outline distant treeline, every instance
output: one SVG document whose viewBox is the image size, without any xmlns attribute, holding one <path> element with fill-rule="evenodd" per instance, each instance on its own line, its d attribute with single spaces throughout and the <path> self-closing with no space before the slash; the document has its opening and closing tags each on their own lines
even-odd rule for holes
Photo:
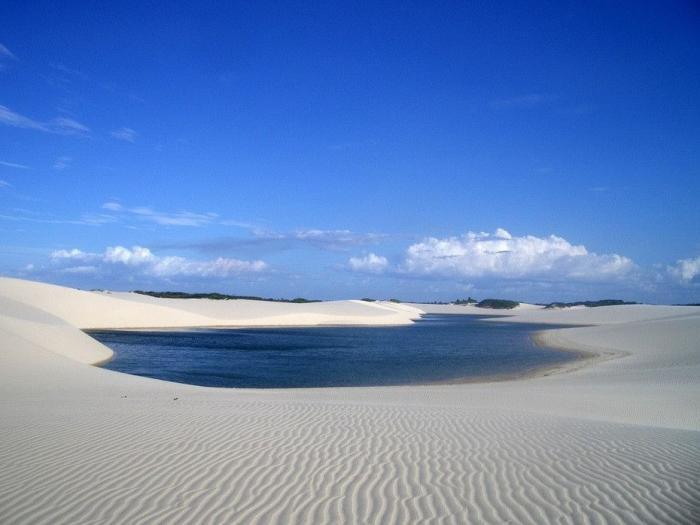
<svg viewBox="0 0 700 525">
<path fill-rule="evenodd" d="M 578 306 L 594 307 L 637 304 L 639 303 L 615 299 L 603 299 L 605 300 L 591 301 L 565 302 L 555 302 L 544 305 L 546 309 L 563 308 Z"/>
<path fill-rule="evenodd" d="M 436 301 L 430 302 L 404 301 L 410 303 L 443 305 L 453 304 L 454 305 L 473 305 L 480 308 L 497 309 L 511 309 L 517 307 L 520 303 L 516 301 L 489 298 L 479 301 L 469 296 L 467 299 L 460 299 L 450 302 L 444 302 Z M 401 301 L 397 299 L 389 299 L 390 302 L 400 303 Z M 361 300 L 371 302 L 376 300 L 369 298 L 364 298 Z"/>
<path fill-rule="evenodd" d="M 445 302 L 435 301 L 421 304 L 450 304 L 466 306 L 471 305 L 479 308 L 494 309 L 512 309 L 520 305 L 520 302 L 511 300 L 497 299 L 490 298 L 479 301 L 471 297 L 464 299 L 458 299 L 451 302 Z M 594 307 L 640 304 L 633 301 L 626 301 L 618 299 L 602 299 L 604 300 L 590 301 L 562 302 L 554 302 L 547 304 L 539 304 L 547 309 L 565 308 L 577 306 Z M 362 298 L 363 301 L 373 302 L 376 299 L 368 298 Z M 402 302 L 396 299 L 390 299 L 391 302 Z M 688 306 L 700 306 L 697 304 L 685 305 Z"/>
<path fill-rule="evenodd" d="M 512 309 L 519 306 L 520 302 L 510 300 L 494 299 L 485 299 L 478 302 L 474 305 L 479 308 L 498 309 Z"/>
<path fill-rule="evenodd" d="M 320 302 L 322 301 L 302 298 L 287 299 L 281 298 L 267 298 L 255 296 L 232 295 L 217 293 L 194 293 L 163 291 L 165 292 L 152 291 L 134 290 L 133 293 L 160 298 L 179 299 L 200 299 L 223 300 L 249 300 L 275 302 L 294 303 L 307 303 Z"/>
<path fill-rule="evenodd" d="M 497 309 L 512 309 L 520 305 L 520 303 L 516 301 L 500 299 L 489 298 L 479 301 L 469 296 L 467 299 L 457 299 L 450 304 L 459 305 L 473 305 L 478 308 Z"/>
</svg>

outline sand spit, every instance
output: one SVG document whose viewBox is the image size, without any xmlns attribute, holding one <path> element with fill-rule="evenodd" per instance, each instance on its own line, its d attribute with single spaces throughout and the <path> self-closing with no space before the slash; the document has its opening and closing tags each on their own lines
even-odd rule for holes
<svg viewBox="0 0 700 525">
<path fill-rule="evenodd" d="M 389 305 L 352 302 L 294 305 L 164 301 L 127 294 L 99 294 L 10 279 L 0 281 L 0 523 L 533 523 L 698 523 L 700 512 L 700 308 L 628 306 L 552 312 L 523 308 L 501 323 L 533 318 L 534 322 L 600 325 L 542 332 L 548 343 L 609 357 L 579 369 L 544 377 L 497 383 L 341 389 L 257 390 L 204 388 L 130 376 L 86 365 L 107 358 L 110 351 L 77 329 L 90 327 L 226 325 L 235 326 L 264 323 L 406 324 L 419 312 Z"/>
</svg>

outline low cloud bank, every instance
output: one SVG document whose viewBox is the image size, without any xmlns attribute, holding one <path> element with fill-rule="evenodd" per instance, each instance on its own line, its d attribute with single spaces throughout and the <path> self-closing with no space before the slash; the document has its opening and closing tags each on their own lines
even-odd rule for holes
<svg viewBox="0 0 700 525">
<path fill-rule="evenodd" d="M 135 246 L 128 248 L 121 246 L 108 247 L 103 253 L 84 252 L 78 249 L 54 251 L 51 255 L 52 261 L 59 266 L 60 271 L 67 273 L 99 273 L 101 269 L 118 267 L 123 270 L 159 278 L 166 278 L 182 276 L 207 277 L 227 277 L 244 273 L 258 273 L 268 269 L 268 264 L 261 260 L 255 260 L 249 261 L 237 259 L 220 257 L 212 260 L 193 260 L 179 256 L 158 256 L 145 247 Z"/>
<path fill-rule="evenodd" d="M 631 259 L 617 254 L 598 254 L 588 251 L 585 246 L 572 244 L 564 238 L 553 235 L 542 237 L 530 235 L 518 237 L 499 227 L 494 233 L 482 233 L 469 232 L 465 235 L 443 238 L 429 237 L 408 247 L 401 261 L 392 268 L 384 257 L 371 254 L 363 258 L 350 258 L 349 267 L 357 271 L 371 271 L 375 273 L 392 270 L 397 273 L 403 274 L 449 278 L 475 278 L 488 277 L 508 279 L 533 279 L 556 280 L 569 279 L 593 281 L 603 281 L 619 279 L 629 276 L 637 267 Z"/>
<path fill-rule="evenodd" d="M 617 254 L 598 254 L 588 251 L 585 246 L 572 244 L 564 238 L 553 235 L 543 238 L 530 235 L 515 237 L 505 230 L 499 228 L 494 234 L 470 232 L 460 237 L 451 237 L 442 239 L 431 237 L 410 246 L 407 250 L 402 270 L 408 273 L 472 278 L 489 276 L 507 278 L 538 278 L 595 280 L 617 278 L 627 275 L 636 267 L 631 259 Z"/>
</svg>

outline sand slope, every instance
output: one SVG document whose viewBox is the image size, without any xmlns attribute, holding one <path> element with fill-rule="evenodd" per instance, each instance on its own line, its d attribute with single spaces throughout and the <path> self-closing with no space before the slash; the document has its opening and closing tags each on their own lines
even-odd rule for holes
<svg viewBox="0 0 700 525">
<path fill-rule="evenodd" d="M 390 303 L 372 303 L 360 301 L 343 301 L 299 304 L 241 300 L 223 301 L 188 299 L 162 299 L 131 293 L 91 292 L 40 283 L 0 277 L 0 293 L 4 298 L 26 303 L 49 312 L 81 329 L 100 328 L 167 328 L 201 326 L 286 326 L 335 324 L 371 325 L 408 324 L 420 315 L 421 309 Z"/>
<path fill-rule="evenodd" d="M 84 364 L 104 357 L 105 348 L 78 330 L 73 320 L 117 326 L 136 320 L 190 323 L 194 317 L 228 319 L 224 306 L 192 303 L 181 307 L 148 298 L 109 297 L 2 278 L 0 288 L 0 523 L 679 523 L 698 523 L 700 516 L 700 350 L 700 310 L 645 309 L 644 317 L 626 307 L 603 316 L 616 322 L 601 326 L 549 331 L 544 336 L 551 343 L 627 356 L 600 361 L 569 373 L 511 382 L 415 387 L 276 390 L 213 389 L 170 383 L 116 373 Z M 396 310 L 343 302 L 330 305 L 332 315 L 393 318 Z M 268 319 L 290 314 L 267 310 L 267 302 L 256 311 L 233 321 Z M 326 313 L 321 310 L 294 311 L 297 321 Z M 567 321 L 574 324 L 588 314 L 574 309 Z"/>
</svg>

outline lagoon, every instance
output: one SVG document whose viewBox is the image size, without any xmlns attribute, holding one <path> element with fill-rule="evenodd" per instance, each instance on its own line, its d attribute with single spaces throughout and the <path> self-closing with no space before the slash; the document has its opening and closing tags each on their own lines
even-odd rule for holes
<svg viewBox="0 0 700 525">
<path fill-rule="evenodd" d="M 502 379 L 531 373 L 541 368 L 559 365 L 576 358 L 574 354 L 537 346 L 530 337 L 534 332 L 551 326 L 487 322 L 475 316 L 459 315 L 428 315 L 409 326 L 373 327 L 339 327 L 200 329 L 169 331 L 89 331 L 90 335 L 115 351 L 115 358 L 104 366 L 112 370 L 170 381 L 213 387 L 279 388 L 398 385 Z"/>
</svg>

